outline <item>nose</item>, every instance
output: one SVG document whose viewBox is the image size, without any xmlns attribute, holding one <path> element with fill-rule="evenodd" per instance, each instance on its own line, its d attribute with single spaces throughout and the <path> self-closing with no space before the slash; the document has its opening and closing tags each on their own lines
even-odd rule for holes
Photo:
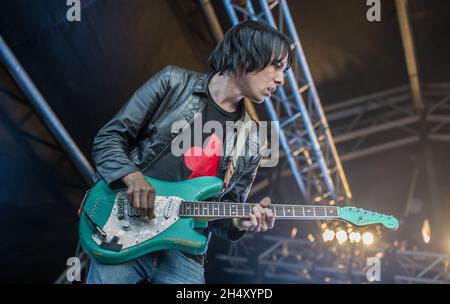
<svg viewBox="0 0 450 304">
<path fill-rule="evenodd" d="M 279 72 L 277 72 L 275 80 L 274 80 L 276 84 L 281 86 L 284 85 L 284 74 L 282 70 Z"/>
</svg>

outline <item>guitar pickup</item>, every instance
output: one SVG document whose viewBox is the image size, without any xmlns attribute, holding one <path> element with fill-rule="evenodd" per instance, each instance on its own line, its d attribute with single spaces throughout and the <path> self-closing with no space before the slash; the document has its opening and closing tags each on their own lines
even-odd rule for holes
<svg viewBox="0 0 450 304">
<path fill-rule="evenodd" d="M 125 213 L 124 210 L 124 198 L 122 197 L 121 196 L 118 200 L 118 204 L 117 209 L 118 207 L 117 215 L 119 220 L 123 220 L 124 218 Z"/>
<path fill-rule="evenodd" d="M 173 201 L 174 200 L 170 199 L 169 200 L 166 204 L 164 214 L 164 216 L 166 219 L 170 217 L 172 213 L 173 207 Z"/>
<path fill-rule="evenodd" d="M 132 207 L 131 205 L 128 205 L 128 216 L 131 217 L 140 217 L 141 214 L 140 209 Z"/>
</svg>

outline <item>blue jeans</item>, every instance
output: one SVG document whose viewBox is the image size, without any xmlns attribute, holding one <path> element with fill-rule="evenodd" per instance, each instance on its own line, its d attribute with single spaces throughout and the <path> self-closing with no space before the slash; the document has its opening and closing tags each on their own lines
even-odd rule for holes
<svg viewBox="0 0 450 304">
<path fill-rule="evenodd" d="M 204 266 L 183 254 L 182 252 L 174 250 L 164 250 L 150 253 L 125 263 L 113 265 L 100 264 L 91 259 L 90 267 L 86 283 L 89 284 L 134 284 L 147 281 L 151 283 L 160 284 L 204 284 Z"/>
</svg>

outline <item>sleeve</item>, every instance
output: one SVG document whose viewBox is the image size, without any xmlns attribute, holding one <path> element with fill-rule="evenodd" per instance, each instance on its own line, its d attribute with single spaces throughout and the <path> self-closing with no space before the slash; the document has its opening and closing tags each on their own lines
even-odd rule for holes
<svg viewBox="0 0 450 304">
<path fill-rule="evenodd" d="M 245 203 L 257 173 L 258 168 L 261 160 L 261 156 L 260 155 L 252 161 L 249 164 L 246 168 L 237 178 L 236 184 L 230 186 L 230 191 L 223 196 L 222 201 L 228 201 L 232 202 Z M 211 228 L 213 232 L 218 236 L 226 240 L 233 241 L 237 241 L 245 235 L 246 231 L 239 230 L 238 228 L 234 226 L 231 219 L 221 219 L 212 222 Z"/>
<path fill-rule="evenodd" d="M 170 80 L 173 70 L 173 66 L 168 66 L 156 74 L 139 88 L 130 99 L 119 111 L 97 134 L 94 139 L 93 146 L 92 155 L 97 171 L 107 184 L 111 186 L 119 182 L 122 177 L 138 170 L 137 166 L 130 160 L 129 154 L 131 145 L 135 142 L 141 129 L 151 117 L 164 98 L 170 88 Z"/>
</svg>

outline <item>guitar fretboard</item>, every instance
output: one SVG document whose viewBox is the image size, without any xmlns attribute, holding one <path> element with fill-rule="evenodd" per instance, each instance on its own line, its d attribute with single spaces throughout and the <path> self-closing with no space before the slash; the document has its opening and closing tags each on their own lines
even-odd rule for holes
<svg viewBox="0 0 450 304">
<path fill-rule="evenodd" d="M 192 217 L 216 217 L 223 218 L 248 217 L 252 209 L 255 204 L 232 203 L 224 202 L 184 202 L 180 205 L 179 216 Z M 286 219 L 305 218 L 303 219 L 314 218 L 320 219 L 323 218 L 330 219 L 339 217 L 339 212 L 338 207 L 330 206 L 319 206 L 297 205 L 272 204 L 269 208 L 273 211 L 275 218 Z"/>
</svg>

